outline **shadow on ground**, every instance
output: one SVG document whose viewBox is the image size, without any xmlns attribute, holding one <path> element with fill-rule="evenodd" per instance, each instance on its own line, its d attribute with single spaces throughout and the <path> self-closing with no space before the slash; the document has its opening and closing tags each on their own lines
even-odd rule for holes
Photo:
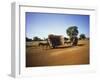
<svg viewBox="0 0 100 80">
<path fill-rule="evenodd" d="M 75 46 L 63 46 L 65 47 L 61 47 L 51 48 L 54 49 L 61 49 L 68 48 L 77 47 Z M 84 46 L 86 44 L 79 44 L 76 46 Z"/>
</svg>

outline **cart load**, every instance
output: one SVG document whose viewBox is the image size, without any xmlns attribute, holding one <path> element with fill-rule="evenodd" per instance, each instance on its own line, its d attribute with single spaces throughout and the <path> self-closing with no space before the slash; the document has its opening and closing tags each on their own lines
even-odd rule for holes
<svg viewBox="0 0 100 80">
<path fill-rule="evenodd" d="M 52 46 L 54 48 L 58 47 L 56 46 L 64 45 L 64 37 L 61 35 L 54 35 L 50 34 L 52 35 L 48 35 L 48 39 L 51 47 Z"/>
</svg>

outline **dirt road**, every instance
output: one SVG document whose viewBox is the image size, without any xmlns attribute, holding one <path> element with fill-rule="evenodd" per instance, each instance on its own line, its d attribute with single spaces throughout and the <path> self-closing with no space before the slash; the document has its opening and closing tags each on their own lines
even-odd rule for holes
<svg viewBox="0 0 100 80">
<path fill-rule="evenodd" d="M 50 66 L 54 65 L 52 66 L 59 65 L 72 65 L 85 64 L 89 64 L 89 40 L 81 40 L 80 42 L 79 40 L 78 46 L 73 47 L 69 46 L 64 47 L 60 46 L 60 47 L 55 49 L 51 49 L 47 48 L 49 49 L 45 49 L 38 47 L 27 47 L 26 50 L 26 66 L 29 67 L 44 66 Z"/>
</svg>

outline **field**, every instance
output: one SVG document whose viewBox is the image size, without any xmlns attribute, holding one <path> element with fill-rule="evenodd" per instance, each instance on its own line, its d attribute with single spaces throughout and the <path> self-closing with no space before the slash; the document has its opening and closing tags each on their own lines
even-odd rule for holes
<svg viewBox="0 0 100 80">
<path fill-rule="evenodd" d="M 47 48 L 43 47 L 39 47 L 36 42 L 32 44 L 34 44 L 35 45 L 31 46 L 27 46 L 26 49 L 26 67 L 30 67 L 45 66 L 49 66 L 64 65 L 72 65 L 89 64 L 89 40 L 79 40 L 78 45 L 73 47 L 72 47 L 69 45 L 62 45 L 57 48 L 53 49 L 49 48 L 49 47 Z M 31 44 L 33 43 L 29 43 Z"/>
</svg>

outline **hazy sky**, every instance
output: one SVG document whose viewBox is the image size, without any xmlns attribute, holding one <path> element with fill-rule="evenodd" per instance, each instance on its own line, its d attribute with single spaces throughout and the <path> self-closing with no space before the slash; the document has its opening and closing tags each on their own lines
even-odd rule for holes
<svg viewBox="0 0 100 80">
<path fill-rule="evenodd" d="M 77 26 L 79 31 L 79 34 L 83 33 L 84 34 L 88 37 L 89 37 L 89 15 L 83 15 L 67 14 L 62 14 L 46 13 L 38 13 L 30 12 L 26 12 L 25 17 L 26 15 L 26 35 L 28 38 L 32 38 L 36 36 L 37 36 L 43 39 L 43 38 L 47 38 L 49 34 L 62 35 L 66 37 L 67 37 L 66 30 L 68 27 L 73 26 Z"/>
</svg>

